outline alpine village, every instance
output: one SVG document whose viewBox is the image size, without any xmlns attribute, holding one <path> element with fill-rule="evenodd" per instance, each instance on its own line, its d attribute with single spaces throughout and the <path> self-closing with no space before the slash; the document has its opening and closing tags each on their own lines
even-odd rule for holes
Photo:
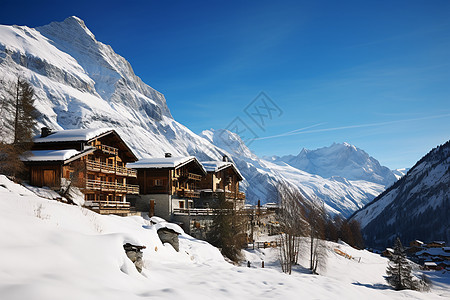
<svg viewBox="0 0 450 300">
<path fill-rule="evenodd" d="M 135 74 L 129 63 L 109 46 L 99 42 L 81 18 L 74 16 L 36 28 L 13 25 L 0 25 L 0 106 L 0 299 L 359 299 L 449 299 L 450 295 L 450 140 L 434 147 L 410 168 L 390 169 L 356 146 L 344 142 L 313 150 L 303 149 L 298 155 L 258 156 L 247 146 L 250 142 L 306 133 L 309 137 L 348 128 L 364 128 L 397 124 L 398 120 L 322 129 L 322 123 L 272 136 L 262 129 L 249 140 L 250 127 L 239 132 L 237 123 L 247 126 L 240 116 L 246 114 L 248 123 L 271 122 L 284 113 L 266 92 L 259 92 L 225 130 L 209 129 L 197 134 L 173 119 L 163 95 L 146 84 Z M 449 118 L 444 113 L 438 116 L 411 119 L 404 122 Z M 187 115 L 200 106 L 195 104 L 183 113 Z"/>
</svg>

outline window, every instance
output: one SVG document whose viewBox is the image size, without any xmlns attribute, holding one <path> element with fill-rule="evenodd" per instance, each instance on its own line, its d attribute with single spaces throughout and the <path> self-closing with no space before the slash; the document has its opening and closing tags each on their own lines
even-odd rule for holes
<svg viewBox="0 0 450 300">
<path fill-rule="evenodd" d="M 163 186 L 163 182 L 162 179 L 155 179 L 154 181 L 154 185 L 157 186 Z"/>
<path fill-rule="evenodd" d="M 179 208 L 182 209 L 184 208 L 184 201 L 179 201 Z"/>
</svg>

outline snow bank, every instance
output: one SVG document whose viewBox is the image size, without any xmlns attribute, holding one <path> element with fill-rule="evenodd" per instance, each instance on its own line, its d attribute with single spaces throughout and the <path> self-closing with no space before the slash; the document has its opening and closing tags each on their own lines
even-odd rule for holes
<svg viewBox="0 0 450 300">
<path fill-rule="evenodd" d="M 169 245 L 162 245 L 157 234 L 157 227 L 170 224 L 159 218 L 152 218 L 153 222 L 139 217 L 102 216 L 83 208 L 41 198 L 22 186 L 13 183 L 0 174 L 0 294 L 2 299 L 43 299 L 47 300 L 58 299 L 122 299 L 265 299 L 403 299 L 407 297 L 413 299 L 448 299 L 448 282 L 439 277 L 439 287 L 431 293 L 421 293 L 409 291 L 396 292 L 386 287 L 383 277 L 387 260 L 369 252 L 354 250 L 348 246 L 330 243 L 329 247 L 337 247 L 355 257 L 362 257 L 361 264 L 330 252 L 328 268 L 321 277 L 305 274 L 303 267 L 298 266 L 290 277 L 279 271 L 276 249 L 266 249 L 247 253 L 254 261 L 251 268 L 231 265 L 225 261 L 218 250 L 205 242 L 197 240 L 183 233 L 179 235 L 181 251 L 177 252 Z M 122 245 L 127 242 L 148 247 L 143 250 L 144 268 L 140 275 L 126 255 Z M 266 268 L 260 269 L 261 259 L 266 260 Z"/>
</svg>

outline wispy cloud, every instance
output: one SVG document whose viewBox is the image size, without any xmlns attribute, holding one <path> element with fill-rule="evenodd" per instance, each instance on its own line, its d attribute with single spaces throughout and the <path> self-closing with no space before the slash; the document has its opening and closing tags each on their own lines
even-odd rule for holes
<svg viewBox="0 0 450 300">
<path fill-rule="evenodd" d="M 437 115 L 418 118 L 405 119 L 382 122 L 352 125 L 336 127 L 327 128 L 310 130 L 305 130 L 315 127 L 325 124 L 326 123 L 321 123 L 302 128 L 283 133 L 275 135 L 263 137 L 256 138 L 255 140 L 263 140 L 282 137 L 302 134 L 311 133 L 327 132 L 334 131 L 359 128 L 375 127 L 388 125 L 416 121 L 435 119 L 444 118 L 450 117 L 450 114 L 443 114 L 441 115 Z"/>
</svg>

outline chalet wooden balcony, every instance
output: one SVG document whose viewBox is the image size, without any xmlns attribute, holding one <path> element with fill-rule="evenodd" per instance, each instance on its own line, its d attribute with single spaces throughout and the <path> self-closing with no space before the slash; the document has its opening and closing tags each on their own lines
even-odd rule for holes
<svg viewBox="0 0 450 300">
<path fill-rule="evenodd" d="M 209 198 L 218 198 L 221 196 L 219 195 L 224 195 L 226 199 L 239 200 L 245 200 L 246 196 L 245 197 L 245 193 L 241 192 L 234 193 L 234 192 L 227 190 L 224 191 L 222 190 L 214 192 L 201 192 L 203 193 L 202 197 Z"/>
<path fill-rule="evenodd" d="M 238 192 L 237 195 L 236 199 L 237 198 L 239 200 L 245 200 L 246 196 L 245 193 L 241 192 Z"/>
<path fill-rule="evenodd" d="M 185 173 L 181 173 L 180 176 L 181 177 L 185 179 L 199 181 L 202 179 L 202 175 L 200 175 L 192 173 L 187 173 L 187 172 Z"/>
<path fill-rule="evenodd" d="M 115 174 L 122 176 L 133 177 L 137 177 L 137 172 L 136 170 L 109 164 L 91 160 L 87 160 L 86 163 L 87 170 L 91 171 L 104 173 Z"/>
<path fill-rule="evenodd" d="M 127 215 L 130 211 L 130 203 L 128 202 L 116 201 L 85 201 L 85 206 L 90 209 L 101 214 L 108 214 Z"/>
<path fill-rule="evenodd" d="M 139 185 L 123 184 L 119 183 L 96 180 L 87 179 L 86 182 L 86 189 L 107 192 L 113 192 L 127 194 L 139 194 Z"/>
<path fill-rule="evenodd" d="M 117 156 L 119 151 L 117 148 L 105 145 L 96 145 L 95 147 L 99 150 L 106 154 L 114 156 Z"/>
<path fill-rule="evenodd" d="M 178 197 L 183 198 L 200 198 L 200 192 L 188 190 L 178 190 L 177 193 Z"/>
</svg>

